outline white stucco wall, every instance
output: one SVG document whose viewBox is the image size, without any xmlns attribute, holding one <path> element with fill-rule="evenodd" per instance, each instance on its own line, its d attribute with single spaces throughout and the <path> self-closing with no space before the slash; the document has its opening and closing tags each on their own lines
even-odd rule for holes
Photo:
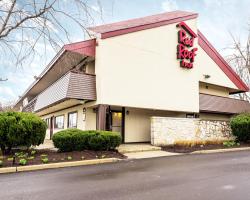
<svg viewBox="0 0 250 200">
<path fill-rule="evenodd" d="M 97 104 L 119 105 L 128 107 L 147 108 L 175 111 L 188 112 L 199 112 L 199 81 L 207 82 L 212 84 L 216 84 L 230 88 L 237 88 L 207 54 L 199 47 L 195 60 L 193 69 L 184 69 L 179 66 L 179 62 L 176 58 L 177 34 L 178 30 L 175 23 L 164 26 L 155 28 L 127 34 L 106 39 L 99 39 L 96 51 L 96 59 L 95 66 L 97 86 Z M 197 32 L 196 19 L 185 21 L 191 27 L 194 32 Z M 208 79 L 204 79 L 204 73 L 212 76 Z M 198 39 L 196 39 L 193 47 L 197 47 Z"/>
<path fill-rule="evenodd" d="M 125 141 L 126 143 L 133 142 L 149 142 L 150 140 L 150 119 L 152 116 L 156 116 L 181 117 L 185 117 L 185 113 L 181 113 L 162 111 L 153 110 L 141 109 L 128 108 L 125 110 L 129 110 L 129 114 L 127 115 L 126 113 L 125 118 Z"/>
<path fill-rule="evenodd" d="M 199 81 L 225 87 L 234 89 L 238 89 L 237 88 L 234 84 L 226 75 L 220 68 L 206 53 L 200 46 L 198 51 L 196 59 L 198 72 L 199 72 Z M 211 77 L 207 79 L 203 76 L 205 75 L 209 75 Z"/>
<path fill-rule="evenodd" d="M 146 30 L 97 41 L 99 42 L 96 51 L 96 67 L 97 89 L 97 102 L 101 104 L 122 105 L 129 107 L 147 108 L 160 109 L 174 111 L 187 111 L 198 112 L 198 84 L 192 80 L 197 80 L 196 74 L 191 71 L 198 71 L 196 68 L 189 70 L 179 67 L 179 62 L 176 58 L 177 34 L 176 24 L 170 25 Z M 190 20 L 186 22 L 196 31 L 196 20 Z M 197 40 L 194 42 L 197 44 Z"/>
<path fill-rule="evenodd" d="M 232 115 L 219 114 L 213 113 L 200 113 L 199 115 L 200 117 L 198 118 L 205 120 L 218 120 L 229 121 L 232 116 Z"/>
<path fill-rule="evenodd" d="M 219 86 L 213 85 L 206 83 L 204 83 L 200 82 L 200 85 L 199 92 L 205 94 L 220 96 L 225 97 L 229 97 L 229 92 L 227 88 Z"/>
<path fill-rule="evenodd" d="M 54 117 L 63 115 L 64 117 L 64 129 L 67 129 L 68 121 L 68 113 L 77 111 L 77 128 L 83 130 L 89 130 L 96 129 L 96 118 L 92 108 L 86 108 L 86 119 L 84 122 L 83 117 L 83 108 L 86 106 L 82 105 L 78 105 L 80 106 L 77 106 L 66 109 L 51 113 L 47 115 L 42 116 L 41 118 L 44 119 L 54 116 Z M 49 139 L 50 133 L 49 127 L 46 132 L 46 139 Z M 63 129 L 54 129 L 53 132 L 54 133 L 58 132 L 59 131 Z"/>
</svg>

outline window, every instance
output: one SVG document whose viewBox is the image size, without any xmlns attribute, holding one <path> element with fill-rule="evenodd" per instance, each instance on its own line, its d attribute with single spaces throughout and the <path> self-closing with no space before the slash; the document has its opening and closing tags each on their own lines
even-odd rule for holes
<svg viewBox="0 0 250 200">
<path fill-rule="evenodd" d="M 45 121 L 47 125 L 47 128 L 50 128 L 50 118 L 46 118 Z"/>
<path fill-rule="evenodd" d="M 77 112 L 70 112 L 72 113 L 68 113 L 68 128 L 76 128 L 77 126 Z"/>
<path fill-rule="evenodd" d="M 186 113 L 186 118 L 199 118 L 199 115 L 194 113 L 188 113 L 187 115 Z"/>
<path fill-rule="evenodd" d="M 55 119 L 54 128 L 61 129 L 65 128 L 64 127 L 64 116 L 62 115 L 60 116 L 56 116 Z"/>
</svg>

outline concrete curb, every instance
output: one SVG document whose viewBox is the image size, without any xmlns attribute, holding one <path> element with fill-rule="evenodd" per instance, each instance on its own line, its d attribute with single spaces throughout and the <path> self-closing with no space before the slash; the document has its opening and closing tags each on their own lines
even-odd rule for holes
<svg viewBox="0 0 250 200">
<path fill-rule="evenodd" d="M 9 173 L 13 173 L 17 172 L 16 169 L 16 167 L 8 167 L 4 168 L 0 168 L 0 174 Z"/>
<path fill-rule="evenodd" d="M 238 148 L 234 148 L 220 149 L 206 150 L 202 150 L 189 153 L 185 153 L 188 154 L 204 154 L 217 153 L 230 152 L 243 151 L 250 150 L 250 147 L 242 147 Z"/>
<path fill-rule="evenodd" d="M 0 174 L 9 173 L 20 172 L 31 171 L 48 169 L 52 169 L 69 167 L 82 166 L 87 165 L 91 165 L 109 163 L 117 162 L 121 159 L 115 158 L 107 158 L 103 159 L 97 159 L 89 160 L 77 161 L 67 162 L 55 163 L 36 165 L 22 166 L 14 167 L 0 168 Z"/>
</svg>

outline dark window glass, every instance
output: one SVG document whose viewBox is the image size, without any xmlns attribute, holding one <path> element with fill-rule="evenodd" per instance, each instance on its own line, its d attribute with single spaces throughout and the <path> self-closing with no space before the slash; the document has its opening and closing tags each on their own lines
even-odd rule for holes
<svg viewBox="0 0 250 200">
<path fill-rule="evenodd" d="M 61 129 L 65 128 L 64 127 L 64 116 L 63 115 L 55 117 L 55 119 L 54 128 Z"/>
<path fill-rule="evenodd" d="M 45 121 L 47 125 L 47 128 L 50 128 L 50 118 L 46 118 Z"/>
<path fill-rule="evenodd" d="M 77 126 L 77 112 L 72 112 L 68 114 L 68 128 L 76 128 Z"/>
</svg>

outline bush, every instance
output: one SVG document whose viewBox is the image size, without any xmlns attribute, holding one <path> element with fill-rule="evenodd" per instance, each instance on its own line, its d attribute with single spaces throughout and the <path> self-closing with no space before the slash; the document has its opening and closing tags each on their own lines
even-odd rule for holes
<svg viewBox="0 0 250 200">
<path fill-rule="evenodd" d="M 42 158 L 41 159 L 41 160 L 43 164 L 47 164 L 49 161 L 50 160 L 46 157 Z"/>
<path fill-rule="evenodd" d="M 223 146 L 227 147 L 228 148 L 236 146 L 240 146 L 240 143 L 234 141 L 234 140 L 231 140 L 223 142 Z"/>
<path fill-rule="evenodd" d="M 4 113 L 0 113 L 0 146 L 2 151 L 5 152 L 6 147 L 10 151 L 12 147 L 23 146 L 29 147 L 32 145 L 40 145 L 44 140 L 47 126 L 45 122 L 37 116 L 31 113 L 13 112 L 2 112 Z"/>
<path fill-rule="evenodd" d="M 246 142 L 246 141 L 250 140 L 250 113 L 244 113 L 246 114 L 241 114 L 236 116 L 231 119 L 230 124 L 232 130 L 232 134 L 236 137 L 238 141 Z"/>
<path fill-rule="evenodd" d="M 121 135 L 118 133 L 114 132 L 94 130 L 88 131 L 84 131 L 77 129 L 68 129 L 61 131 L 54 134 L 52 138 L 55 147 L 59 149 L 60 151 L 65 152 L 73 151 L 90 150 L 113 150 L 118 146 L 121 144 Z"/>
<path fill-rule="evenodd" d="M 20 159 L 19 161 L 19 165 L 22 165 L 23 166 L 27 164 L 27 160 L 25 159 Z"/>
</svg>

